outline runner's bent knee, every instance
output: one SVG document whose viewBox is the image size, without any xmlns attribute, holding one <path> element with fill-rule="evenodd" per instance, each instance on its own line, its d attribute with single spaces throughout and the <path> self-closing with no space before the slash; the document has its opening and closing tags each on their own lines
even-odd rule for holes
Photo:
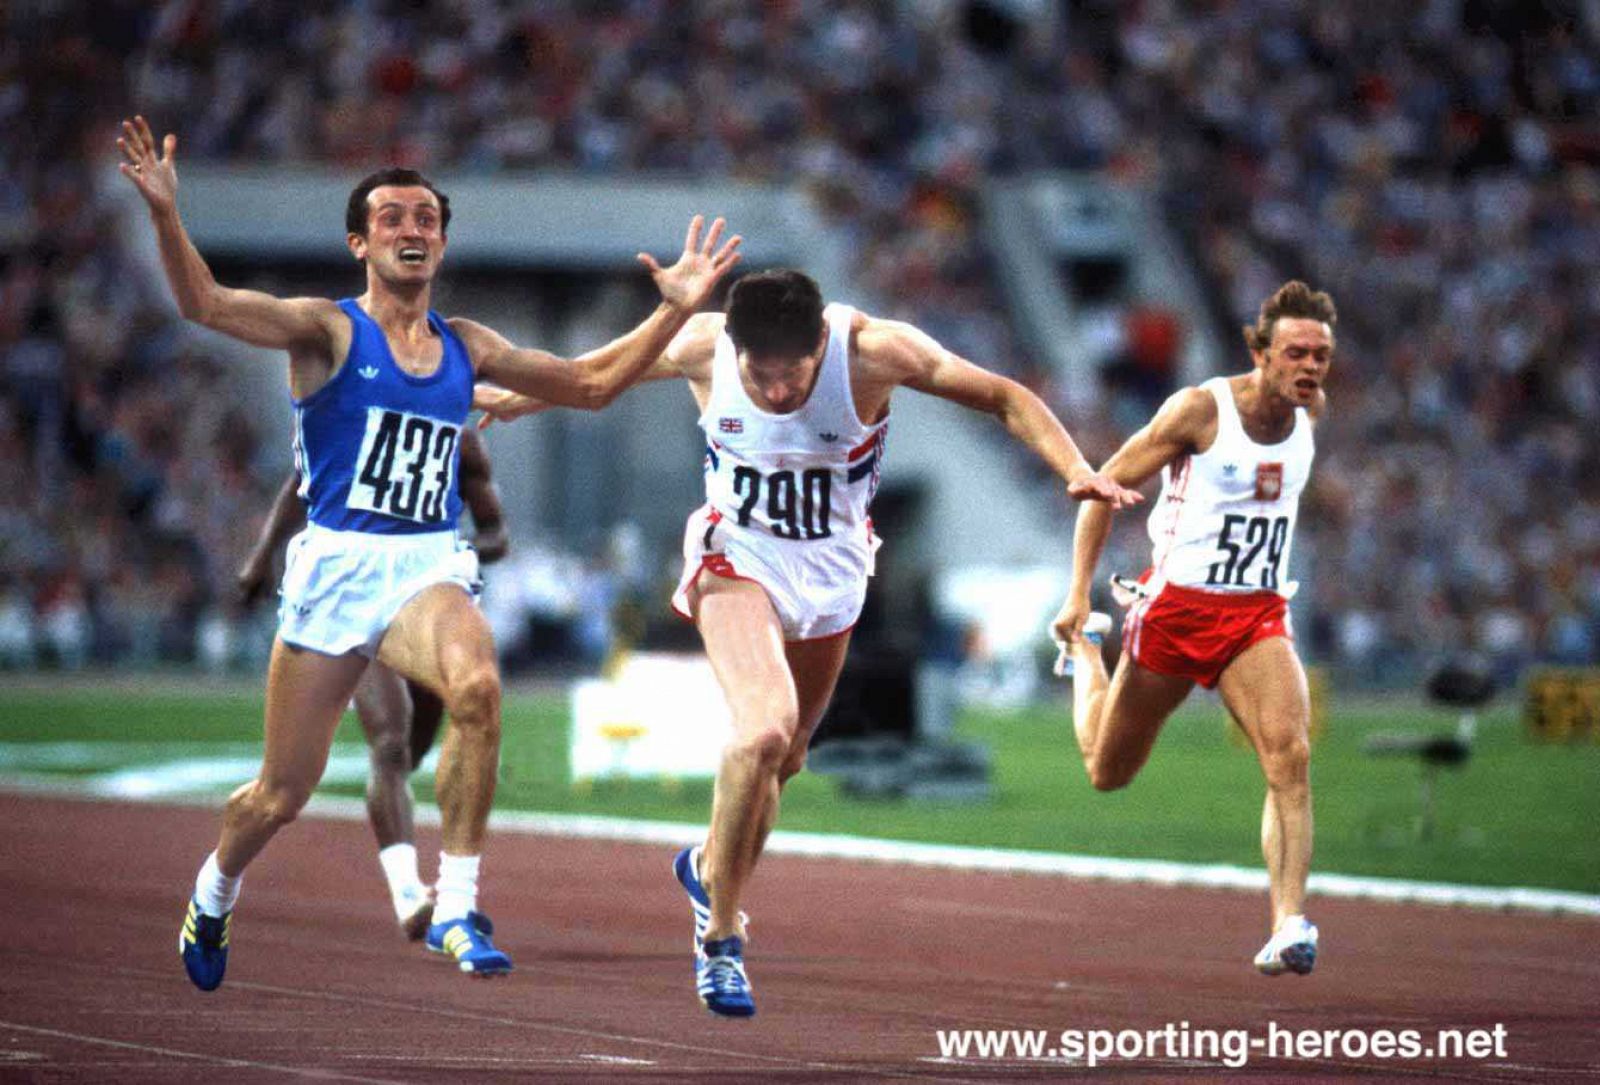
<svg viewBox="0 0 1600 1085">
<path fill-rule="evenodd" d="M 485 661 L 470 664 L 447 676 L 444 698 L 446 708 L 456 725 L 494 730 L 498 730 L 501 687 L 498 671 L 492 662 Z"/>
<path fill-rule="evenodd" d="M 249 805 L 259 816 L 276 827 L 281 827 L 294 821 L 309 799 L 314 786 L 291 783 L 269 782 L 258 779 L 246 798 Z"/>
<path fill-rule="evenodd" d="M 804 770 L 807 758 L 807 749 L 802 745 L 797 751 L 791 742 L 791 747 L 779 770 L 779 783 L 785 783 Z"/>
<path fill-rule="evenodd" d="M 770 724 L 739 733 L 732 745 L 732 753 L 737 757 L 753 762 L 762 767 L 777 771 L 783 763 L 788 753 L 793 732 L 784 730 L 778 725 Z"/>
<path fill-rule="evenodd" d="M 1085 765 L 1091 785 L 1098 791 L 1107 792 L 1121 789 L 1129 784 L 1136 773 L 1136 768 L 1114 765 L 1097 756 L 1092 756 L 1085 759 Z"/>
<path fill-rule="evenodd" d="M 411 769 L 411 757 L 408 743 L 404 737 L 387 735 L 371 742 L 369 748 L 369 758 L 371 767 L 374 772 L 383 775 L 399 774 L 408 775 Z"/>
<path fill-rule="evenodd" d="M 778 729 L 791 738 L 798 730 L 798 707 L 793 691 L 777 681 L 728 697 L 735 730 L 742 732 L 770 726 Z"/>
<path fill-rule="evenodd" d="M 1260 758 L 1268 786 L 1274 789 L 1292 789 L 1305 786 L 1309 781 L 1309 765 L 1310 755 L 1309 742 L 1304 733 L 1286 728 L 1262 736 Z"/>
</svg>

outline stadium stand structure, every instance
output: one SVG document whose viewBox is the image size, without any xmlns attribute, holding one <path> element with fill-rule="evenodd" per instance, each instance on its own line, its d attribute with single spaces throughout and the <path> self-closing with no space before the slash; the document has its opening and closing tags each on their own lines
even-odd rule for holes
<svg viewBox="0 0 1600 1085">
<path fill-rule="evenodd" d="M 1153 353 L 1212 334 L 1229 349 L 1235 326 L 1280 279 L 1302 274 L 1342 301 L 1341 348 L 1317 489 L 1308 501 L 1301 639 L 1314 655 L 1369 681 L 1402 681 L 1461 645 L 1482 650 L 1502 681 L 1530 661 L 1589 662 L 1600 645 L 1600 463 L 1590 434 L 1600 417 L 1600 301 L 1587 270 L 1600 243 L 1600 58 L 1590 9 L 1476 2 L 1351 11 L 1309 2 L 1183 10 L 1167 4 L 782 6 L 648 3 L 537 8 L 486 0 L 434 6 L 332 4 L 314 13 L 262 5 L 208 8 L 109 3 L 6 9 L 0 55 L 10 91 L 0 102 L 0 366 L 1 517 L 0 660 L 189 656 L 227 646 L 227 558 L 282 465 L 280 444 L 199 343 L 166 317 L 157 287 L 136 273 L 103 190 L 111 122 L 84 102 L 130 104 L 180 133 L 186 169 L 207 162 L 355 173 L 384 160 L 487 176 L 536 169 L 574 178 L 666 177 L 694 184 L 746 181 L 792 184 L 844 238 L 855 270 L 852 296 L 913 319 L 965 354 L 996 365 L 1046 394 L 1093 454 L 1105 455 L 1160 391 L 1138 365 L 1107 368 L 1103 409 L 1079 410 L 1047 354 L 1017 341 L 984 233 L 982 192 L 990 179 L 1069 170 L 1147 197 L 1160 207 L 1203 279 L 1210 330 L 1111 296 L 1110 334 Z"/>
</svg>

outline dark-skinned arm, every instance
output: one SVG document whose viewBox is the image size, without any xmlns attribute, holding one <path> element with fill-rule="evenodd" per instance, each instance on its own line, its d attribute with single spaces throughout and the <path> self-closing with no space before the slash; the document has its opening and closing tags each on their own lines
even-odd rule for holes
<svg viewBox="0 0 1600 1085">
<path fill-rule="evenodd" d="M 292 536 L 304 526 L 306 518 L 305 505 L 298 496 L 299 474 L 292 471 L 281 486 L 256 542 L 236 573 L 236 585 L 241 601 L 253 606 L 267 591 L 270 586 L 274 556 Z"/>
<path fill-rule="evenodd" d="M 460 482 L 462 497 L 472 518 L 475 530 L 474 545 L 481 563 L 491 564 L 503 558 L 509 550 L 509 538 L 504 521 L 504 512 L 498 489 L 492 478 L 490 461 L 483 440 L 475 430 L 469 428 L 462 431 Z"/>
</svg>

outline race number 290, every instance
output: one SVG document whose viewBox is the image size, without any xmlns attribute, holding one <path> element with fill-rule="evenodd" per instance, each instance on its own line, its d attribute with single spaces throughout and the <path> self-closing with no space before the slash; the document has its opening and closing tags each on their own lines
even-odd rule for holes
<svg viewBox="0 0 1600 1085">
<path fill-rule="evenodd" d="M 347 501 L 349 509 L 374 512 L 422 523 L 443 521 L 455 465 L 455 454 L 460 428 L 433 418 L 374 407 L 368 409 L 366 429 Z"/>
</svg>

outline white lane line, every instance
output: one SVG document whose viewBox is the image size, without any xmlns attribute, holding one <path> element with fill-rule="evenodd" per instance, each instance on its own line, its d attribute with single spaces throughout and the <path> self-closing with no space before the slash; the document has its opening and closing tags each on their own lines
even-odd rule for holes
<svg viewBox="0 0 1600 1085">
<path fill-rule="evenodd" d="M 598 1063 L 633 1066 L 657 1066 L 657 1061 L 602 1054 L 580 1054 L 573 1056 L 499 1056 L 481 1055 L 459 1056 L 433 1054 L 423 1055 L 350 1053 L 343 1058 L 358 1061 L 462 1065 L 466 1066 L 489 1065 L 509 1065 L 529 1067 L 576 1066 Z"/>
<path fill-rule="evenodd" d="M 1221 864 L 1196 864 L 1173 861 L 1126 859 L 1011 849 L 932 844 L 835 834 L 778 830 L 769 839 L 765 853 L 1014 874 L 1019 873 L 1119 882 L 1265 892 L 1269 884 L 1264 870 Z M 1308 892 L 1325 897 L 1527 911 L 1600 917 L 1600 895 L 1527 887 L 1490 887 L 1314 872 L 1309 880 Z M 495 831 L 683 846 L 704 841 L 704 825 L 589 815 L 555 814 L 496 810 L 491 817 Z M 359 820 L 367 816 L 361 800 L 319 795 L 306 811 L 314 816 Z M 437 806 L 418 807 L 419 823 L 438 825 Z"/>
<path fill-rule="evenodd" d="M 261 764 L 261 743 L 223 743 L 135 741 L 89 742 L 75 741 L 54 743 L 0 742 L 0 772 L 15 773 L 39 780 L 51 772 L 76 772 L 85 774 L 71 779 L 72 786 L 103 797 L 146 799 L 230 789 L 254 777 Z M 369 760 L 365 745 L 342 743 L 333 746 L 323 779 L 325 783 L 359 782 L 367 777 Z"/>
<path fill-rule="evenodd" d="M 307 990 L 249 981 L 230 982 L 231 987 L 320 1001 L 412 1011 L 422 1015 L 504 1025 L 525 1030 L 541 1031 L 660 1049 L 694 1055 L 741 1059 L 777 1066 L 835 1073 L 859 1073 L 866 1069 L 879 1078 L 923 1079 L 927 1076 L 909 1067 L 884 1067 L 874 1064 L 853 1064 L 826 1062 L 684 1043 L 670 1040 L 590 1029 L 535 1019 L 508 1017 L 440 1006 L 435 1004 L 419 1005 L 398 1000 L 325 991 Z"/>
<path fill-rule="evenodd" d="M 700 1056 L 740 1059 L 782 1068 L 852 1074 L 868 1071 L 878 1079 L 928 1080 L 929 1075 L 912 1066 L 826 1062 L 678 1042 L 665 1039 L 595 1030 L 531 1018 L 509 1017 L 438 1005 L 434 1003 L 420 1004 L 393 999 L 321 990 L 311 990 L 250 981 L 228 980 L 229 989 L 253 991 L 308 1000 L 413 1012 L 425 1018 L 444 1018 L 507 1026 L 515 1029 L 541 1031 Z M 168 973 L 135 966 L 108 966 L 102 963 L 91 966 L 97 973 L 136 977 L 157 977 L 165 979 Z M 88 970 L 88 963 L 50 957 L 51 968 L 72 967 Z M 281 1069 L 277 1067 L 218 1056 L 191 1055 L 196 1058 Z M 133 1049 L 165 1053 L 163 1049 L 120 1044 Z M 51 1030 L 22 1026 L 12 1026 L 54 1036 Z M 24 951 L 15 955 L 43 960 L 42 956 Z M 941 1081 L 963 1082 L 970 1079 L 937 1078 Z M 0 1020 L 0 1029 L 10 1024 Z M 312 1073 L 291 1068 L 294 1073 Z M 367 1082 L 374 1079 L 348 1078 Z"/>
<path fill-rule="evenodd" d="M 1014 874 L 1018 873 L 1128 883 L 1264 892 L 1269 885 L 1264 870 L 1230 865 L 1103 857 L 1013 849 L 931 844 L 835 834 L 778 830 L 769 839 L 765 853 Z M 1531 887 L 1491 887 L 1315 872 L 1309 880 L 1308 892 L 1323 897 L 1600 917 L 1600 895 Z M 495 810 L 490 823 L 494 831 L 678 846 L 702 842 L 706 828 L 699 824 L 599 816 Z M 65 798 L 105 798 L 76 780 L 0 776 L 0 789 Z M 365 804 L 359 799 L 318 795 L 302 815 L 338 820 L 365 820 Z M 171 796 L 161 801 L 183 805 L 215 807 L 215 797 Z M 433 826 L 440 824 L 437 806 L 418 804 L 416 823 Z"/>
<path fill-rule="evenodd" d="M 596 1054 L 580 1054 L 577 1059 L 607 1064 L 635 1066 L 651 1066 L 656 1065 L 655 1060 L 640 1059 L 614 1055 L 594 1053 Z"/>
<path fill-rule="evenodd" d="M 366 1077 L 320 1068 L 290 1066 L 245 1059 L 179 1050 L 54 1029 L 32 1026 L 12 1021 L 0 1020 L 0 1029 L 56 1038 L 173 1058 L 187 1059 L 227 1066 L 267 1070 L 316 1079 L 360 1082 L 372 1085 L 405 1085 L 392 1079 Z"/>
</svg>

